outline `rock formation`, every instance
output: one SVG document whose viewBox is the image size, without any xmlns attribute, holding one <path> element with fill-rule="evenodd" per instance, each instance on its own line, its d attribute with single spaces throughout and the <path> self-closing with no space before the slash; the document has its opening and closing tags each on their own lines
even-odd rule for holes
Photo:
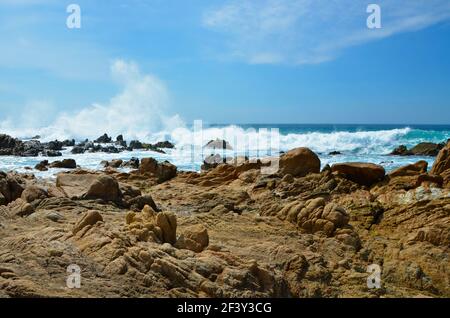
<svg viewBox="0 0 450 318">
<path fill-rule="evenodd" d="M 0 173 L 0 295 L 12 297 L 341 297 L 450 297 L 450 223 L 449 148 L 448 144 L 439 154 L 432 170 L 428 174 L 426 163 L 420 162 L 400 168 L 388 174 L 377 165 L 348 163 L 334 165 L 320 170 L 320 162 L 313 152 L 305 148 L 294 149 L 280 157 L 280 171 L 269 175 L 262 173 L 265 161 L 236 160 L 235 164 L 221 163 L 201 173 L 177 171 L 175 166 L 149 158 L 133 162 L 133 169 L 126 172 L 107 166 L 104 171 L 87 171 L 76 169 L 58 174 L 56 181 L 35 178 L 30 174 Z M 67 267 L 74 263 L 82 269 L 80 289 L 66 289 Z M 367 267 L 375 263 L 382 268 L 380 289 L 368 289 L 367 284 Z M 8 145 L 16 142 L 5 138 Z"/>
</svg>

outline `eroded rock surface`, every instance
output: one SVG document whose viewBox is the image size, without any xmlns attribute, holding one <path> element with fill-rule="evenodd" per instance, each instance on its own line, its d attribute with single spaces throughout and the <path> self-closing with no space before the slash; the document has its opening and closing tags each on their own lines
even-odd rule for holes
<svg viewBox="0 0 450 318">
<path fill-rule="evenodd" d="M 267 175 L 261 172 L 264 162 L 244 161 L 233 165 L 223 164 L 202 173 L 172 171 L 172 166 L 144 159 L 139 169 L 127 173 L 108 167 L 102 172 L 76 170 L 58 175 L 57 182 L 35 179 L 30 175 L 0 174 L 0 276 L 0 295 L 12 297 L 39 297 L 43 296 L 72 297 L 412 297 L 417 296 L 450 297 L 450 192 L 448 186 L 448 151 L 443 148 L 431 173 L 427 173 L 424 163 L 407 166 L 386 176 L 374 165 L 342 170 L 328 168 L 318 171 L 315 157 L 305 150 L 296 150 L 284 158 L 283 172 Z M 81 289 L 66 288 L 67 268 L 73 263 L 81 268 Z M 367 284 L 367 267 L 372 264 L 381 266 L 381 289 L 368 289 Z M 306 163 L 299 169 L 296 163 Z"/>
</svg>

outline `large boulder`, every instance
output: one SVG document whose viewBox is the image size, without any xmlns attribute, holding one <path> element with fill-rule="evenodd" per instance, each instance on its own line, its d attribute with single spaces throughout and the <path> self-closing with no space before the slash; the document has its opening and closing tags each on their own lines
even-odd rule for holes
<svg viewBox="0 0 450 318">
<path fill-rule="evenodd" d="M 57 175 L 56 186 L 62 189 L 69 198 L 84 199 L 101 199 L 105 201 L 120 202 L 122 201 L 122 194 L 120 190 L 118 182 L 111 176 L 86 173 L 84 174 L 79 174 L 61 173 Z"/>
<path fill-rule="evenodd" d="M 50 166 L 52 168 L 59 168 L 70 169 L 74 169 L 77 167 L 76 162 L 74 159 L 64 159 L 61 161 L 56 161 L 51 163 Z"/>
<path fill-rule="evenodd" d="M 150 194 L 145 194 L 147 195 L 139 195 L 130 199 L 125 202 L 127 206 L 129 206 L 130 210 L 137 211 L 141 211 L 146 205 L 150 206 L 153 210 L 157 212 L 160 211 Z"/>
<path fill-rule="evenodd" d="M 440 151 L 438 155 L 430 172 L 431 174 L 435 174 L 437 175 L 441 174 L 447 170 L 450 169 L 450 140 L 445 147 Z"/>
<path fill-rule="evenodd" d="M 112 142 L 112 138 L 110 137 L 105 133 L 105 134 L 101 136 L 94 141 L 97 143 L 110 143 Z"/>
<path fill-rule="evenodd" d="M 10 136 L 5 134 L 0 134 L 0 155 L 13 155 L 14 151 L 14 149 L 21 146 L 22 142 L 21 141 Z"/>
<path fill-rule="evenodd" d="M 385 174 L 385 170 L 382 166 L 371 163 L 355 163 L 344 163 L 334 164 L 331 168 L 333 173 L 338 174 L 347 179 L 362 185 L 370 186 L 384 179 Z"/>
<path fill-rule="evenodd" d="M 176 146 L 174 144 L 168 141 L 164 141 L 162 142 L 157 142 L 157 143 L 153 145 L 158 148 L 163 148 L 172 149 Z"/>
<path fill-rule="evenodd" d="M 410 149 L 410 151 L 413 155 L 430 156 L 437 156 L 439 152 L 444 146 L 443 144 L 439 144 L 426 142 L 423 142 Z"/>
<path fill-rule="evenodd" d="M 5 205 L 15 200 L 20 197 L 24 189 L 25 182 L 19 177 L 12 174 L 7 174 L 3 172 L 0 172 L 0 195 L 1 193 L 0 201 L 0 205 Z"/>
<path fill-rule="evenodd" d="M 58 151 L 63 150 L 63 142 L 61 142 L 57 140 L 53 141 L 50 141 L 50 142 L 46 144 L 45 148 L 49 150 Z"/>
<path fill-rule="evenodd" d="M 170 212 L 161 212 L 156 215 L 156 225 L 161 229 L 162 233 L 163 242 L 172 244 L 172 245 L 176 243 L 176 239 L 177 221 L 176 215 Z"/>
<path fill-rule="evenodd" d="M 177 173 L 177 167 L 167 161 L 161 162 L 163 163 L 159 163 L 153 158 L 142 158 L 140 165 L 139 170 L 141 174 L 147 174 L 156 177 L 160 183 L 171 179 L 175 177 Z"/>
<path fill-rule="evenodd" d="M 12 215 L 20 216 L 21 217 L 25 217 L 32 214 L 35 210 L 33 206 L 22 199 L 20 198 L 19 198 L 9 204 L 8 207 L 11 212 Z"/>
<path fill-rule="evenodd" d="M 191 250 L 198 253 L 203 251 L 209 244 L 209 237 L 207 229 L 201 224 L 197 224 L 189 227 L 185 229 L 176 242 L 175 247 L 182 249 L 186 249 Z"/>
<path fill-rule="evenodd" d="M 436 175 L 440 175 L 443 179 L 443 185 L 450 188 L 450 141 L 448 141 L 447 145 L 440 151 L 438 155 L 430 172 L 432 174 Z"/>
<path fill-rule="evenodd" d="M 391 152 L 391 155 L 410 156 L 436 156 L 439 152 L 444 146 L 444 144 L 439 144 L 427 142 L 422 142 L 413 147 L 414 148 L 409 149 L 404 145 L 402 145 L 398 147 Z"/>
<path fill-rule="evenodd" d="M 393 178 L 393 177 L 406 176 L 411 176 L 420 174 L 425 173 L 427 172 L 428 164 L 426 161 L 421 160 L 413 164 L 410 164 L 399 168 L 389 173 L 389 176 Z"/>
<path fill-rule="evenodd" d="M 312 151 L 308 148 L 297 148 L 289 151 L 280 157 L 279 168 L 280 173 L 284 175 L 289 174 L 295 177 L 303 177 L 310 173 L 319 173 L 321 164 L 319 157 Z"/>
<path fill-rule="evenodd" d="M 140 164 L 140 160 L 138 158 L 134 157 L 133 157 L 128 161 L 126 161 L 122 163 L 122 167 L 126 168 L 137 169 L 138 169 Z"/>
<path fill-rule="evenodd" d="M 10 136 L 5 134 L 0 134 L 0 149 L 12 149 L 16 147 L 17 145 L 21 144 L 21 141 Z"/>
<path fill-rule="evenodd" d="M 48 191 L 43 188 L 36 185 L 30 185 L 25 188 L 21 195 L 22 200 L 23 200 L 28 203 L 31 203 L 37 200 L 42 200 L 48 197 Z"/>
<path fill-rule="evenodd" d="M 98 222 L 103 222 L 103 218 L 99 212 L 97 211 L 89 211 L 79 219 L 75 225 L 72 230 L 72 232 L 75 236 L 79 231 L 88 226 L 92 226 L 96 224 Z"/>
<path fill-rule="evenodd" d="M 394 155 L 404 156 L 411 155 L 410 151 L 408 149 L 405 145 L 400 145 L 400 146 L 396 148 L 389 154 Z"/>
</svg>

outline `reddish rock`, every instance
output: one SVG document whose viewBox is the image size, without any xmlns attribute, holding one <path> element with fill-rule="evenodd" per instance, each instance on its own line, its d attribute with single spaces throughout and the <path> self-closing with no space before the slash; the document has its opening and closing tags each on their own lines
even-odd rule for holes
<svg viewBox="0 0 450 318">
<path fill-rule="evenodd" d="M 362 185 L 370 186 L 380 181 L 384 178 L 385 174 L 385 170 L 382 166 L 370 163 L 341 163 L 332 165 L 332 172 L 340 175 L 347 179 Z"/>
<path fill-rule="evenodd" d="M 314 152 L 307 148 L 297 148 L 292 150 L 291 150 L 281 156 L 279 164 L 280 173 L 284 175 L 289 174 L 295 177 L 301 177 L 305 176 L 310 173 L 319 173 L 320 169 L 321 163 L 319 158 Z"/>
</svg>

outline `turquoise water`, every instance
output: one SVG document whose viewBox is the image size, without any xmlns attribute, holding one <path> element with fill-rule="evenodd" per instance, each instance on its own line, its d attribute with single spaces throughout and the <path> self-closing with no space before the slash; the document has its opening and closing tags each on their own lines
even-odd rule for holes
<svg viewBox="0 0 450 318">
<path fill-rule="evenodd" d="M 219 152 L 224 156 L 246 155 L 252 157 L 276 156 L 281 152 L 297 147 L 308 147 L 319 154 L 322 165 L 348 161 L 359 162 L 371 162 L 383 165 L 388 171 L 403 165 L 415 162 L 419 160 L 426 160 L 431 168 L 434 158 L 417 156 L 407 157 L 392 156 L 388 155 L 393 149 L 402 144 L 411 147 L 420 142 L 431 142 L 438 143 L 447 141 L 450 137 L 450 125 L 341 125 L 327 124 L 313 125 L 297 124 L 219 125 L 203 126 L 203 130 L 195 132 L 191 127 L 178 128 L 172 131 L 153 134 L 146 141 L 153 142 L 168 139 L 176 144 L 176 150 L 167 150 L 167 154 L 142 151 L 124 152 L 117 154 L 94 153 L 90 154 L 72 155 L 69 148 L 63 152 L 63 158 L 74 158 L 81 167 L 92 169 L 99 169 L 101 160 L 140 158 L 151 156 L 159 160 L 168 160 L 178 166 L 182 170 L 193 170 L 198 171 L 204 157 L 215 151 L 201 147 L 210 140 L 218 138 L 227 140 L 233 146 L 233 150 Z M 29 171 L 24 167 L 32 167 L 42 160 L 47 159 L 51 161 L 62 159 L 40 157 L 34 158 L 0 157 L 0 170 L 13 170 L 21 172 Z M 62 170 L 52 169 L 47 172 L 30 171 L 40 176 L 49 177 Z M 338 151 L 343 154 L 334 156 L 328 154 L 333 151 Z"/>
</svg>

